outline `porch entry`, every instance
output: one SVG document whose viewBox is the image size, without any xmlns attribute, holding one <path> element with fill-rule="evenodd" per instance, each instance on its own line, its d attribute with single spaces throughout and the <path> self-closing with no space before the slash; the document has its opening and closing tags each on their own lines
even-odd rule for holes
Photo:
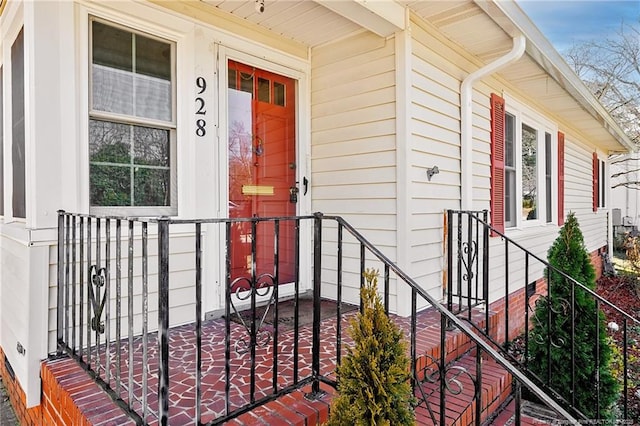
<svg viewBox="0 0 640 426">
<path fill-rule="evenodd" d="M 295 81 L 290 78 L 230 60 L 228 64 L 228 122 L 229 218 L 290 217 L 296 215 L 298 194 L 296 175 Z M 273 221 L 257 222 L 234 222 L 231 232 L 231 277 L 234 291 L 248 289 L 252 280 L 262 285 L 293 282 L 295 274 L 295 222 L 283 221 L 276 226 Z"/>
</svg>

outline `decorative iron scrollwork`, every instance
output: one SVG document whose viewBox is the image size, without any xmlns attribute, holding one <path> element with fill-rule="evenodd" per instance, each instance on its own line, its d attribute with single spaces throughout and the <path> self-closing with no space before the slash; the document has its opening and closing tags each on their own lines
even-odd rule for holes
<svg viewBox="0 0 640 426">
<path fill-rule="evenodd" d="M 257 276 L 254 284 L 251 279 L 247 277 L 241 277 L 237 278 L 232 282 L 231 287 L 236 289 L 234 293 L 238 301 L 249 301 L 253 297 L 268 298 L 268 302 L 261 315 L 257 309 L 256 311 L 257 317 L 250 311 L 250 318 L 243 316 L 236 305 L 231 300 L 231 306 L 233 313 L 238 319 L 240 323 L 246 331 L 247 337 L 235 341 L 234 345 L 234 349 L 237 354 L 241 356 L 250 351 L 252 339 L 257 347 L 266 347 L 271 341 L 274 332 L 269 328 L 263 327 L 272 307 L 275 302 L 275 290 L 276 281 L 273 275 L 267 273 Z"/>
<path fill-rule="evenodd" d="M 538 296 L 536 299 L 533 307 L 530 306 L 529 309 L 533 310 L 533 320 L 536 325 L 541 326 L 540 329 L 549 329 L 543 326 L 547 323 L 548 318 L 540 318 L 538 308 L 543 307 L 551 311 L 551 321 L 556 323 L 561 321 L 557 328 L 553 327 L 552 329 L 564 329 L 564 325 L 570 320 L 573 315 L 570 301 L 560 297 L 551 296 L 551 304 L 549 301 L 549 295 L 536 293 L 532 297 Z M 548 337 L 551 345 L 557 348 L 563 347 L 567 343 L 565 338 L 552 334 L 545 336 L 538 333 L 532 333 L 536 343 L 541 345 L 545 343 Z"/>
<path fill-rule="evenodd" d="M 475 275 L 473 271 L 473 265 L 475 264 L 477 257 L 477 241 L 473 241 L 469 242 L 462 242 L 462 250 L 458 253 L 464 267 L 464 271 L 463 278 L 466 281 L 472 280 Z M 467 265 L 467 260 L 470 262 Z"/>
<path fill-rule="evenodd" d="M 97 265 L 92 265 L 89 272 L 90 276 L 90 280 L 88 284 L 88 289 L 89 299 L 92 305 L 94 313 L 94 316 L 91 321 L 91 328 L 101 334 L 104 334 L 105 330 L 105 324 L 101 319 L 105 304 L 107 295 L 106 288 L 104 293 L 101 298 L 101 288 L 105 286 L 107 273 L 106 268 L 98 268 Z"/>
<path fill-rule="evenodd" d="M 460 395 L 464 390 L 464 385 L 461 376 L 467 376 L 474 385 L 476 391 L 479 384 L 475 377 L 464 367 L 450 364 L 441 365 L 438 360 L 433 357 L 428 355 L 423 355 L 427 360 L 424 367 L 418 371 L 414 377 L 414 382 L 419 393 L 415 407 L 424 404 L 434 425 L 439 424 L 438 418 L 428 399 L 437 392 L 443 391 L 452 395 Z M 468 407 L 473 404 L 475 397 L 469 402 Z M 444 383 L 439 383 L 444 377 Z"/>
</svg>

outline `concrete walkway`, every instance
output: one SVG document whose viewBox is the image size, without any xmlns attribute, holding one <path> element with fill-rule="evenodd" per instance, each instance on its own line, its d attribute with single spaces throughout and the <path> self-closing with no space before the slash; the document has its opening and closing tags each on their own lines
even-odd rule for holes
<svg viewBox="0 0 640 426">
<path fill-rule="evenodd" d="M 12 407 L 9 401 L 9 398 L 1 378 L 0 379 L 0 426 L 17 426 L 18 424 L 17 420 Z"/>
</svg>

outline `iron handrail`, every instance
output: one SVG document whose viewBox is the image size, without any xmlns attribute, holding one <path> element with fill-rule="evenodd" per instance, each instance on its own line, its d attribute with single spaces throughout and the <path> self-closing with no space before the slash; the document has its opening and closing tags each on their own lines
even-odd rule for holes
<svg viewBox="0 0 640 426">
<path fill-rule="evenodd" d="M 563 271 L 552 265 L 547 261 L 543 259 L 506 235 L 492 227 L 489 223 L 477 216 L 475 211 L 455 211 L 455 213 L 470 214 L 477 222 L 481 224 L 503 240 L 516 247 L 548 268 L 559 274 L 566 279 L 575 284 L 582 290 L 586 292 L 604 304 L 608 306 L 627 319 L 639 325 L 640 325 L 640 319 L 638 319 L 626 312 L 597 293 L 584 285 Z"/>
<path fill-rule="evenodd" d="M 469 328 L 466 324 L 451 312 L 445 308 L 431 296 L 412 278 L 408 275 L 371 243 L 358 231 L 340 216 L 324 216 L 318 213 L 322 218 L 335 220 L 345 228 L 362 244 L 384 264 L 394 272 L 419 295 L 425 300 L 443 316 L 445 317 L 450 327 L 454 326 L 462 331 L 477 345 L 493 359 L 519 381 L 523 383 L 530 390 L 544 403 L 573 424 L 580 424 L 577 420 L 553 399 L 543 391 L 518 369 Z"/>
<path fill-rule="evenodd" d="M 592 299 L 596 313 L 603 309 L 622 320 L 622 333 L 621 342 L 616 343 L 621 350 L 623 377 L 618 379 L 622 387 L 622 406 L 624 419 L 628 418 L 629 386 L 628 364 L 630 359 L 627 334 L 629 326 L 640 324 L 639 320 L 561 270 L 493 227 L 487 221 L 487 211 L 447 210 L 447 256 L 449 265 L 447 294 L 448 308 L 452 309 L 452 294 L 459 299 L 462 306 L 455 314 L 468 313 L 466 321 L 504 355 L 528 375 L 544 390 L 555 397 L 557 401 L 571 408 L 573 413 L 583 419 L 588 419 L 576 406 L 576 391 L 577 381 L 575 360 L 575 327 L 572 321 L 568 330 L 571 347 L 566 349 L 570 355 L 571 387 L 570 391 L 562 390 L 563 396 L 554 388 L 550 354 L 551 345 L 558 347 L 550 335 L 545 338 L 547 346 L 547 373 L 540 375 L 529 368 L 529 338 L 531 319 L 541 325 L 545 320 L 548 326 L 552 319 L 552 307 L 542 320 L 535 312 L 530 317 L 531 303 L 550 303 L 554 296 L 548 282 L 551 273 L 562 278 L 571 292 L 570 300 L 557 299 L 568 311 L 554 313 L 563 317 L 574 318 L 575 296 L 578 291 Z M 489 233 L 493 237 L 499 237 L 504 243 L 504 280 L 501 287 L 503 299 L 496 300 L 500 305 L 497 309 L 505 312 L 502 325 L 489 326 L 489 258 L 489 246 L 499 248 L 501 243 L 489 244 Z M 518 280 L 524 278 L 526 286 L 511 293 L 510 284 L 513 266 L 510 258 L 511 246 L 524 256 L 524 268 L 519 270 Z M 482 328 L 471 321 L 471 309 L 477 301 L 485 305 L 486 324 Z M 457 246 L 457 294 L 452 272 L 454 268 L 454 246 Z M 546 278 L 547 291 L 535 292 L 538 281 Z M 600 342 L 595 341 L 596 364 L 595 369 L 599 372 Z M 514 347 L 511 342 L 521 335 L 524 326 L 523 340 L 524 348 L 518 348 L 518 342 Z M 532 282 L 530 264 L 537 261 L 536 267 L 546 268 L 543 273 L 536 268 Z M 482 268 L 482 287 L 481 294 L 478 285 L 478 268 Z M 600 389 L 598 385 L 595 397 L 600 408 Z M 453 228 L 457 228 L 457 239 L 454 245 Z M 598 408 L 595 414 L 599 421 L 601 413 Z M 468 234 L 463 236 L 463 229 L 466 225 Z M 466 295 L 463 290 L 463 283 L 467 284 Z M 520 304 L 524 299 L 524 310 Z M 472 286 L 475 280 L 475 294 Z M 497 330 L 504 330 L 503 336 Z M 600 325 L 595 332 L 600 333 Z"/>
<path fill-rule="evenodd" d="M 237 415 L 247 411 L 251 406 L 271 399 L 312 382 L 313 393 L 319 393 L 319 385 L 320 381 L 335 384 L 322 375 L 320 369 L 320 307 L 319 302 L 320 296 L 322 236 L 322 222 L 326 220 L 336 222 L 340 234 L 344 228 L 360 245 L 362 260 L 365 248 L 385 266 L 385 307 L 388 313 L 389 271 L 394 271 L 399 282 L 404 282 L 412 292 L 412 335 L 415 339 L 416 300 L 418 296 L 437 311 L 441 320 L 441 340 L 446 333 L 444 325 L 458 329 L 468 337 L 476 346 L 477 357 L 484 353 L 494 360 L 516 380 L 516 399 L 519 400 L 519 386 L 525 386 L 545 404 L 565 419 L 573 424 L 578 424 L 577 420 L 550 396 L 513 365 L 488 343 L 472 331 L 471 327 L 445 308 L 358 231 L 340 216 L 326 216 L 321 213 L 306 216 L 292 217 L 230 219 L 226 218 L 204 219 L 181 219 L 165 217 L 126 218 L 114 216 L 103 216 L 69 213 L 59 210 L 58 255 L 58 325 L 57 336 L 59 353 L 65 352 L 77 359 L 75 341 L 76 327 L 82 327 L 83 316 L 80 310 L 78 326 L 75 321 L 75 307 L 72 308 L 71 326 L 69 315 L 69 288 L 77 285 L 75 278 L 76 257 L 75 250 L 77 244 L 82 251 L 83 243 L 76 242 L 75 229 L 79 227 L 82 241 L 83 222 L 86 218 L 87 230 L 88 250 L 91 250 L 91 219 L 96 224 L 96 253 L 99 261 L 100 249 L 100 223 L 105 220 L 105 253 L 110 253 L 109 222 L 114 221 L 116 225 L 116 251 L 120 251 L 120 223 L 129 223 L 129 256 L 132 256 L 133 230 L 137 222 L 142 222 L 141 227 L 143 243 L 143 286 L 148 281 L 147 262 L 147 224 L 152 223 L 158 224 L 158 325 L 159 335 L 157 343 L 159 350 L 158 381 L 159 388 L 157 417 L 161 424 L 168 424 L 169 360 L 169 347 L 166 333 L 169 327 L 168 317 L 169 279 L 168 259 L 169 224 L 195 224 L 196 258 L 197 328 L 202 313 L 200 304 L 202 280 L 201 265 L 201 225 L 209 223 L 225 224 L 227 231 L 227 249 L 229 249 L 229 233 L 231 222 L 253 223 L 253 232 L 255 232 L 255 223 L 285 220 L 293 221 L 314 220 L 313 244 L 314 248 L 314 269 L 313 278 L 314 286 L 313 345 L 312 375 L 298 380 L 296 369 L 294 384 L 280 389 L 274 384 L 274 393 L 234 412 Z M 100 316 L 89 322 L 91 306 L 87 306 L 87 348 L 88 362 L 82 358 L 82 332 L 80 332 L 80 363 L 105 390 L 139 423 L 146 423 L 148 401 L 143 394 L 143 411 L 142 416 L 120 398 L 120 394 L 109 387 L 109 365 L 101 366 L 100 344 L 105 345 L 106 352 L 105 364 L 109 358 L 109 338 L 102 343 L 97 330 L 100 324 Z M 91 335 L 90 324 L 95 334 L 97 369 L 93 370 L 92 360 Z M 226 344 L 229 351 L 229 307 L 228 302 L 226 308 Z M 197 377 L 197 416 L 199 421 L 201 414 L 200 409 L 201 395 L 199 387 L 199 377 Z M 80 289 L 94 279 L 90 271 L 84 270 L 89 273 L 88 277 L 80 277 Z M 444 416 L 444 388 L 441 388 L 441 416 Z M 120 280 L 120 261 L 116 258 L 116 280 Z M 476 401 L 476 421 L 479 425 L 480 403 Z M 109 307 L 107 306 L 105 325 L 109 334 Z M 412 342 L 412 362 L 415 362 L 416 351 L 415 342 Z M 85 259 L 80 251 L 80 265 L 86 260 L 91 261 L 91 252 Z M 229 250 L 227 250 L 227 271 L 230 264 Z M 342 283 L 338 279 L 338 295 L 342 289 Z M 131 276 L 133 267 L 130 262 L 128 280 Z M 229 369 L 228 354 L 224 357 L 227 364 L 225 368 Z M 252 298 L 252 308 L 255 314 L 255 300 Z M 109 282 L 108 269 L 104 281 Z M 145 338 L 144 354 L 148 351 Z M 340 337 L 337 346 L 339 359 Z M 251 341 L 255 344 L 255 330 Z M 198 348 L 198 366 L 201 361 Z M 441 380 L 443 380 L 446 373 L 441 372 Z M 69 330 L 73 341 L 69 343 Z M 70 259 L 69 246 L 73 249 Z M 72 303 L 76 299 L 74 289 Z M 444 365 L 444 349 L 441 354 Z M 79 265 L 80 275 L 84 271 Z M 105 374 L 105 378 L 100 376 L 101 371 Z M 227 282 L 231 275 L 227 272 Z M 476 388 L 476 398 L 480 389 Z M 133 400 L 130 392 L 128 399 Z M 227 302 L 230 298 L 227 290 Z M 128 354 L 132 358 L 132 349 Z M 213 424 L 223 420 L 214 420 Z M 71 278 L 69 274 L 71 262 Z M 252 384 L 255 378 L 251 376 Z M 146 374 L 142 379 L 146 381 Z M 76 218 L 80 219 L 77 225 Z M 73 235 L 69 234 L 71 228 Z M 227 412 L 229 408 L 227 400 Z"/>
</svg>

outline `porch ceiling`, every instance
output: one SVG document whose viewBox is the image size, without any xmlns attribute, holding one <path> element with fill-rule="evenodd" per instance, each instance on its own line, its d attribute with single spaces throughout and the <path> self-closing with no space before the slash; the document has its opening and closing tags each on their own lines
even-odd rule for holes
<svg viewBox="0 0 640 426">
<path fill-rule="evenodd" d="M 527 40 L 526 55 L 498 73 L 518 90 L 532 98 L 538 105 L 555 114 L 556 118 L 593 145 L 607 152 L 618 152 L 632 149 L 631 142 L 579 79 L 549 42 L 514 1 L 501 2 L 493 0 L 388 0 L 384 1 L 338 0 L 293 1 L 289 0 L 264 0 L 265 7 L 263 13 L 257 12 L 255 0 L 200 0 L 205 3 L 246 22 L 251 23 L 302 46 L 313 47 L 339 39 L 364 28 L 383 36 L 392 34 L 404 24 L 400 13 L 406 8 L 438 29 L 446 37 L 476 58 L 479 67 L 507 53 L 512 48 L 512 37 L 522 32 Z"/>
<path fill-rule="evenodd" d="M 220 10 L 267 29 L 285 38 L 309 47 L 320 45 L 346 36 L 363 28 L 361 26 L 314 1 L 307 0 L 303 1 L 281 0 L 264 0 L 265 7 L 262 13 L 256 11 L 256 2 L 252 0 L 200 0 L 205 3 L 215 7 Z"/>
</svg>

